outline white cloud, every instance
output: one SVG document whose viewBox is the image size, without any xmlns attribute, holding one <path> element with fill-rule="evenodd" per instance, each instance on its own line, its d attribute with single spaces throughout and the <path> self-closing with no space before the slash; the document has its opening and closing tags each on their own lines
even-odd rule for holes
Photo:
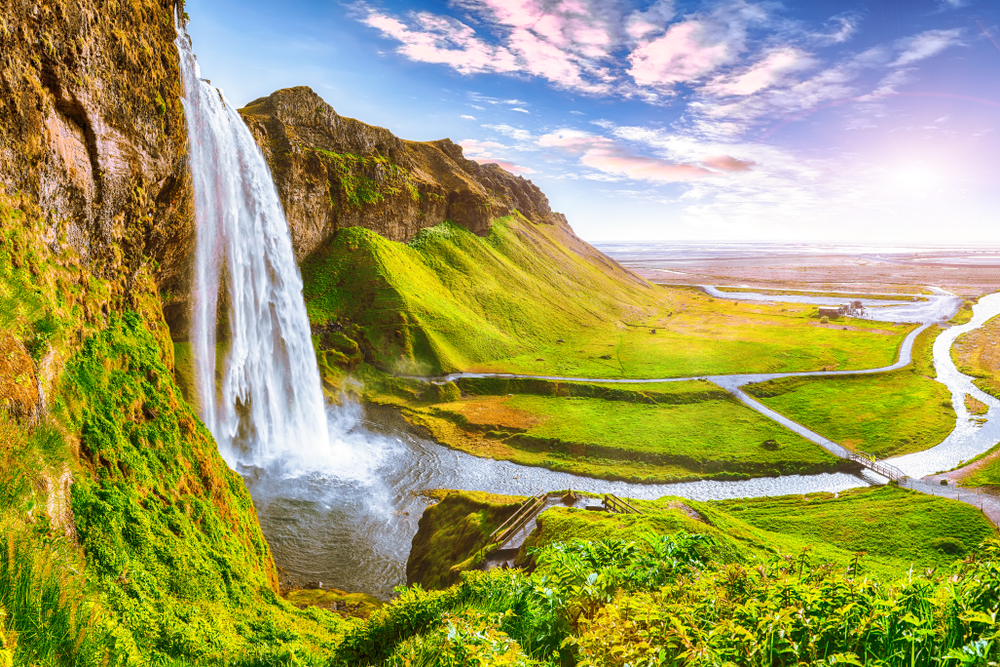
<svg viewBox="0 0 1000 667">
<path fill-rule="evenodd" d="M 713 95 L 728 95 L 747 96 L 782 83 L 790 73 L 812 68 L 817 63 L 810 55 L 793 47 L 783 47 L 772 52 L 742 73 L 724 78 L 720 78 L 706 86 L 703 90 Z"/>
<path fill-rule="evenodd" d="M 461 115 L 460 118 L 466 120 L 473 120 L 473 121 L 477 120 L 474 116 L 468 115 Z"/>
<path fill-rule="evenodd" d="M 483 127 L 492 130 L 501 134 L 512 138 L 520 142 L 527 142 L 532 141 L 533 137 L 529 131 L 504 124 L 487 124 L 482 126 Z"/>
<path fill-rule="evenodd" d="M 903 67 L 938 54 L 951 46 L 959 44 L 961 31 L 957 29 L 949 30 L 931 30 L 899 42 L 898 45 L 902 52 L 890 66 L 896 67 Z"/>
<path fill-rule="evenodd" d="M 561 129 L 539 137 L 537 143 L 539 147 L 551 149 L 577 158 L 580 165 L 592 169 L 585 177 L 592 180 L 617 180 L 623 177 L 635 180 L 657 183 L 678 183 L 731 173 L 748 171 L 754 163 L 737 159 L 725 154 L 703 155 L 699 160 L 678 160 L 673 158 L 638 154 L 623 143 L 612 138 L 572 129 Z M 625 134 L 620 138 L 629 138 Z"/>
<path fill-rule="evenodd" d="M 527 114 L 531 113 L 527 110 L 523 108 L 517 107 L 515 107 L 510 109 L 511 111 L 523 113 Z"/>
</svg>

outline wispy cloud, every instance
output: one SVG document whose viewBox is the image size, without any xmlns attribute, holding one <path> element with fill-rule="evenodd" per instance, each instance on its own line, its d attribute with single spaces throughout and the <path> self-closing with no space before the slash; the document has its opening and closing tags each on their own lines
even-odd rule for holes
<svg viewBox="0 0 1000 667">
<path fill-rule="evenodd" d="M 502 155 L 509 148 L 501 143 L 493 141 L 481 141 L 467 138 L 459 143 L 466 158 L 482 164 L 497 164 L 511 173 L 520 174 L 529 174 L 536 173 L 534 169 L 514 163 L 496 156 L 497 151 Z"/>
<path fill-rule="evenodd" d="M 619 141 L 608 137 L 571 129 L 564 129 L 542 135 L 537 141 L 537 146 L 554 150 L 578 158 L 579 164 L 594 170 L 603 177 L 590 173 L 589 178 L 619 177 L 658 183 L 672 183 L 685 182 L 726 173 L 747 171 L 753 167 L 752 162 L 737 159 L 727 155 L 711 155 L 699 163 L 679 161 L 660 157 L 638 154 Z"/>
<path fill-rule="evenodd" d="M 482 127 L 495 131 L 502 135 L 507 136 L 521 142 L 528 142 L 533 140 L 532 136 L 529 131 L 504 124 L 486 124 Z"/>
<path fill-rule="evenodd" d="M 921 33 L 913 37 L 903 40 L 899 44 L 902 52 L 892 64 L 893 67 L 903 67 L 936 55 L 953 45 L 959 44 L 961 31 L 956 29 L 948 30 L 932 30 Z"/>
<path fill-rule="evenodd" d="M 455 19 L 423 12 L 414 14 L 412 18 L 413 28 L 395 18 L 372 10 L 362 22 L 401 42 L 398 52 L 415 61 L 448 65 L 463 74 L 490 72 L 510 73 L 519 71 L 521 67 L 512 53 L 503 46 L 490 45 L 476 36 L 472 28 Z"/>
<path fill-rule="evenodd" d="M 473 121 L 477 120 L 474 116 L 468 115 L 461 115 L 460 118 L 466 120 L 473 120 Z"/>
</svg>

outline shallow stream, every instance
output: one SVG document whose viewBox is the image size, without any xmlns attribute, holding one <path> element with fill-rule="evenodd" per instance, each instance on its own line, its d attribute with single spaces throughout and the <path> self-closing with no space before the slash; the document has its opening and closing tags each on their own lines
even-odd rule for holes
<svg viewBox="0 0 1000 667">
<path fill-rule="evenodd" d="M 257 507 L 263 530 L 286 580 L 300 584 L 317 581 L 336 588 L 369 593 L 387 599 L 395 586 L 405 583 L 405 565 L 420 516 L 430 501 L 419 492 L 439 488 L 488 491 L 494 493 L 527 496 L 543 491 L 570 489 L 646 499 L 672 495 L 701 500 L 839 491 L 869 485 L 865 479 L 844 473 L 755 479 L 729 482 L 706 481 L 670 484 L 637 484 L 601 480 L 474 456 L 444 447 L 422 437 L 394 409 L 353 405 L 329 410 L 329 428 L 341 461 L 335 470 L 242 470 Z"/>
</svg>

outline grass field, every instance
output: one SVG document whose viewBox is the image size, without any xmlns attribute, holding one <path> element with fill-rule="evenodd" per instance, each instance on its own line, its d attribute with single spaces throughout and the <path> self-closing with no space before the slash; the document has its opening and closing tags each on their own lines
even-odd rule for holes
<svg viewBox="0 0 1000 667">
<path fill-rule="evenodd" d="M 866 452 L 884 458 L 922 450 L 940 443 L 954 428 L 956 416 L 947 387 L 933 380 L 932 348 L 934 339 L 941 329 L 932 327 L 921 334 L 915 343 L 913 353 L 914 362 L 910 367 L 889 373 L 813 378 L 786 378 L 744 387 L 745 391 L 769 407 L 820 434 L 850 449 Z"/>
<path fill-rule="evenodd" d="M 368 362 L 389 373 L 432 375 L 461 370 L 514 372 L 600 378 L 678 377 L 741 372 L 763 372 L 877 367 L 891 363 L 908 328 L 859 320 L 821 324 L 812 306 L 739 303 L 711 298 L 693 289 L 655 287 L 632 276 L 559 227 L 531 224 L 517 216 L 497 221 L 484 239 L 448 222 L 424 231 L 408 244 L 394 243 L 362 228 L 346 228 L 302 264 L 304 292 L 312 325 L 334 325 L 358 344 Z"/>
<path fill-rule="evenodd" d="M 641 515 L 613 515 L 564 509 L 550 510 L 540 519 L 539 529 L 526 546 L 538 546 L 574 538 L 587 540 L 636 539 L 644 532 L 668 533 L 681 530 L 712 535 L 717 541 L 714 556 L 726 562 L 775 554 L 806 555 L 810 563 L 831 563 L 840 568 L 850 565 L 861 551 L 862 571 L 883 576 L 899 576 L 911 568 L 943 567 L 974 551 L 983 540 L 997 535 L 996 529 L 979 510 L 962 503 L 891 486 L 849 490 L 836 495 L 827 493 L 702 502 L 668 496 L 656 501 L 631 501 L 645 513 Z"/>
<path fill-rule="evenodd" d="M 439 442 L 474 454 L 604 478 L 619 478 L 655 481 L 828 472 L 844 468 L 845 463 L 814 444 L 748 408 L 715 385 L 702 381 L 674 382 L 640 390 L 606 387 L 596 384 L 535 381 L 505 382 L 464 380 L 460 384 L 466 395 L 459 399 L 457 391 L 438 403 L 409 402 L 403 412 L 410 420 L 426 427 Z M 501 390 L 492 395 L 483 395 L 483 389 Z M 505 389 L 517 391 L 509 396 Z"/>
<path fill-rule="evenodd" d="M 985 392 L 1000 399 L 1000 316 L 987 321 L 982 327 L 958 337 L 951 351 L 953 360 L 959 371 L 974 378 L 974 384 Z"/>
<path fill-rule="evenodd" d="M 826 291 L 794 290 L 789 290 L 765 288 L 718 286 L 715 288 L 723 292 L 746 293 L 756 293 L 766 295 L 785 295 L 798 296 L 829 297 L 832 303 L 854 299 L 871 299 L 904 300 L 908 297 L 919 295 L 914 301 L 927 301 L 926 295 L 929 291 L 915 287 L 910 293 L 905 294 L 895 293 L 872 292 L 860 293 L 849 293 Z"/>
<path fill-rule="evenodd" d="M 790 550 L 808 545 L 827 544 L 849 555 L 859 552 L 899 572 L 909 567 L 942 567 L 973 551 L 986 538 L 996 536 L 996 530 L 979 510 L 965 504 L 891 486 L 851 490 L 836 494 L 820 494 L 720 501 L 707 503 L 752 526 L 783 536 L 792 541 L 785 549 Z"/>
</svg>

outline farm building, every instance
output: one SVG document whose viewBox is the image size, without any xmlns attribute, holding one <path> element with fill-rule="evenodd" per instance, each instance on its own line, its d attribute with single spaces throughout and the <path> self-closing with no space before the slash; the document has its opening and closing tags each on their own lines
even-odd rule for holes
<svg viewBox="0 0 1000 667">
<path fill-rule="evenodd" d="M 847 308 L 843 306 L 819 306 L 819 317 L 838 317 L 842 315 L 846 312 Z"/>
</svg>

